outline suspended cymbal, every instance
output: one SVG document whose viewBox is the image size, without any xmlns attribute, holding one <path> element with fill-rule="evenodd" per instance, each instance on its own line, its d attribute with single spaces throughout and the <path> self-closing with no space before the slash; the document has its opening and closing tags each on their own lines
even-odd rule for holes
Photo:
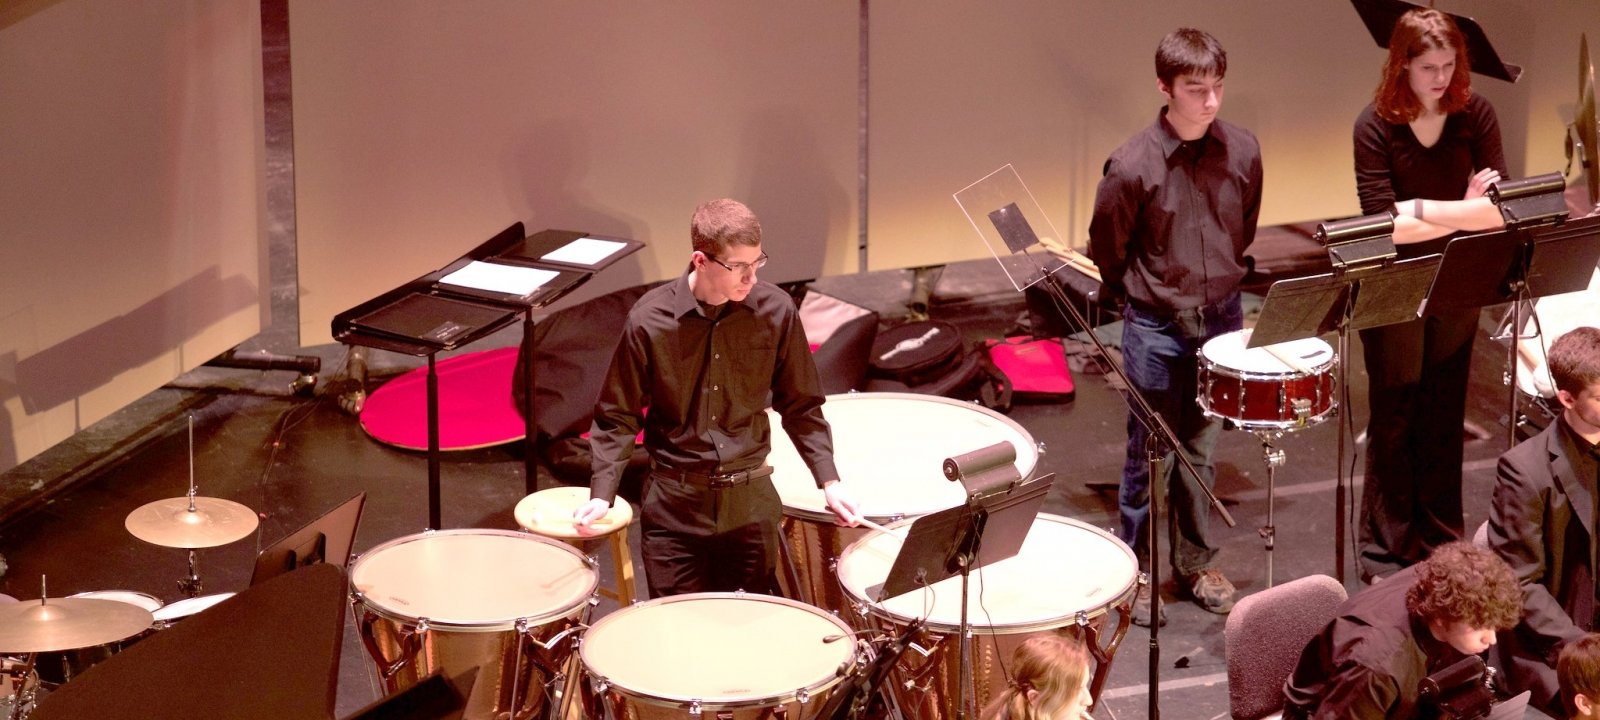
<svg viewBox="0 0 1600 720">
<path fill-rule="evenodd" d="M 246 506 L 229 500 L 207 497 L 194 497 L 195 511 L 189 511 L 189 498 L 185 496 L 160 500 L 142 506 L 129 514 L 125 522 L 126 529 L 139 539 L 159 546 L 194 549 L 224 545 L 246 537 L 257 528 L 259 520 L 255 512 Z"/>
<path fill-rule="evenodd" d="M 85 598 L 47 598 L 44 603 L 34 600 L 0 605 L 0 653 L 25 653 L 63 651 L 104 644 L 128 638 L 151 627 L 153 615 L 143 608 L 119 601 Z"/>
</svg>

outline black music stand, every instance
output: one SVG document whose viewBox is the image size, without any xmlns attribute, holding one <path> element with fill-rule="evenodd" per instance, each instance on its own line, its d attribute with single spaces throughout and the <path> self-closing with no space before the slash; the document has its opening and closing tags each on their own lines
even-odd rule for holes
<svg viewBox="0 0 1600 720">
<path fill-rule="evenodd" d="M 523 323 L 522 351 L 525 357 L 533 358 L 534 312 L 560 299 L 586 282 L 594 274 L 644 247 L 642 242 L 570 231 L 548 230 L 527 237 L 519 221 L 448 265 L 336 316 L 332 321 L 333 335 L 339 342 L 376 348 L 427 358 L 427 391 L 429 529 L 440 528 L 440 473 L 436 353 L 468 345 L 510 324 L 520 316 Z M 482 268 L 544 271 L 549 277 L 532 289 L 521 292 L 460 284 L 458 272 Z M 526 492 L 536 491 L 537 434 L 533 409 L 534 392 L 529 391 L 523 408 L 525 437 L 524 470 Z M 534 365 L 530 360 L 523 370 L 527 388 L 534 388 Z"/>
<path fill-rule="evenodd" d="M 1471 71 L 1488 77 L 1515 83 L 1523 72 L 1521 67 L 1501 60 L 1482 27 L 1473 18 L 1446 12 L 1455 22 L 1467 41 Z M 1400 0 L 1352 0 L 1353 5 L 1378 47 L 1387 49 L 1395 25 L 1404 13 L 1413 9 L 1426 9 L 1422 6 Z"/>
<path fill-rule="evenodd" d="M 479 668 L 475 667 L 453 678 L 445 678 L 442 670 L 433 672 L 416 684 L 380 699 L 349 716 L 343 720 L 460 720 L 474 688 Z"/>
<path fill-rule="evenodd" d="M 1159 719 L 1161 584 L 1160 520 L 1167 490 L 1165 458 L 1169 454 L 1195 481 L 1195 487 L 1204 494 L 1229 528 L 1237 526 L 1235 520 L 1183 451 L 1171 426 L 1133 385 L 1119 359 L 1114 359 L 1097 333 L 1057 283 L 1045 282 L 1040 285 L 1091 341 L 1103 363 L 1128 390 L 1122 396 L 1132 415 L 1148 429 L 1146 449 L 1149 477 L 1149 519 L 1147 526 L 1150 571 L 1141 581 L 1148 581 L 1152 594 L 1148 661 L 1151 690 L 1148 695 L 1148 715 L 1151 720 Z M 1033 228 L 1037 226 L 1055 238 L 1062 238 L 1010 164 L 954 194 L 955 200 L 1019 292 L 1048 277 L 1062 262 L 1045 249 Z"/>
<path fill-rule="evenodd" d="M 1349 331 L 1415 320 L 1440 267 L 1440 255 L 1430 255 L 1407 260 L 1343 268 L 1326 274 L 1280 281 L 1270 287 L 1259 318 L 1246 346 L 1251 348 L 1337 332 L 1337 356 L 1341 369 L 1348 367 Z M 1340 421 L 1337 446 L 1334 550 L 1337 581 L 1344 583 L 1347 487 L 1344 458 L 1347 436 L 1346 423 Z M 1346 419 L 1349 415 L 1348 385 L 1338 377 Z M 1269 483 L 1272 459 L 1268 449 Z"/>
<path fill-rule="evenodd" d="M 361 492 L 355 496 L 258 553 L 249 585 L 254 586 L 301 567 L 318 563 L 327 563 L 345 567 L 352 549 L 367 493 Z"/>
<path fill-rule="evenodd" d="M 1454 238 L 1447 246 L 1442 266 L 1430 292 L 1424 312 L 1430 315 L 1469 310 L 1512 302 L 1512 320 L 1508 359 L 1510 376 L 1507 423 L 1509 445 L 1514 445 L 1518 410 L 1516 344 L 1521 339 L 1522 307 L 1540 297 L 1587 289 L 1595 265 L 1600 262 L 1600 215 L 1533 228 L 1513 227 L 1500 231 Z"/>
<path fill-rule="evenodd" d="M 121 720 L 171 720 L 175 718 L 229 718 L 233 720 L 333 719 L 349 586 L 342 568 L 327 563 L 300 569 L 267 581 L 137 642 L 56 689 L 40 701 L 32 716 L 38 720 L 75 720 L 85 718 L 117 718 Z"/>
<path fill-rule="evenodd" d="M 970 703 L 971 665 L 968 611 L 968 591 L 971 570 L 1015 556 L 1019 552 L 1053 482 L 1054 474 L 1048 474 L 989 495 L 970 498 L 968 503 L 922 517 L 912 523 L 877 597 L 878 601 L 908 593 L 957 575 L 961 576 L 960 657 L 960 689 L 957 717 L 966 717 Z"/>
</svg>

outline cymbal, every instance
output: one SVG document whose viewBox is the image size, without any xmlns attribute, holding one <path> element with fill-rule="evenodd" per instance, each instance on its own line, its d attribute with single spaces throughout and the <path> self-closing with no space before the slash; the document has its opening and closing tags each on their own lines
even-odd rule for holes
<svg viewBox="0 0 1600 720">
<path fill-rule="evenodd" d="M 247 536 L 257 528 L 259 519 L 253 510 L 242 504 L 228 500 L 208 497 L 194 497 L 195 511 L 189 511 L 189 498 L 185 496 L 160 500 L 143 505 L 129 514 L 124 525 L 136 538 L 159 546 L 191 549 L 213 547 L 231 543 Z"/>
<path fill-rule="evenodd" d="M 44 603 L 34 600 L 0 605 L 0 652 L 15 653 L 53 652 L 100 645 L 128 638 L 151 627 L 154 618 L 150 612 L 138 606 L 113 600 L 82 598 L 47 598 Z"/>
</svg>

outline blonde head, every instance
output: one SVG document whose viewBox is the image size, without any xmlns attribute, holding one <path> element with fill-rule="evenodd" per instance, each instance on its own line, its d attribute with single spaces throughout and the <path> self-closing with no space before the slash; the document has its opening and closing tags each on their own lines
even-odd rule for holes
<svg viewBox="0 0 1600 720">
<path fill-rule="evenodd" d="M 1010 670 L 1012 678 L 1011 685 L 991 701 L 982 714 L 982 720 L 1052 720 L 1078 717 L 1070 711 L 1086 709 L 1090 703 L 1087 687 L 1090 677 L 1090 657 L 1086 648 L 1077 639 L 1055 634 L 1030 637 L 1013 654 Z"/>
</svg>

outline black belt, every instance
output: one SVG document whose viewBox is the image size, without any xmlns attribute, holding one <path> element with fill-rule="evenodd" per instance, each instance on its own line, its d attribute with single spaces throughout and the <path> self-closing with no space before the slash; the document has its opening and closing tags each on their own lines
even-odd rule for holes
<svg viewBox="0 0 1600 720">
<path fill-rule="evenodd" d="M 1191 320 L 1198 320 L 1202 321 L 1208 316 L 1213 317 L 1217 316 L 1228 310 L 1233 298 L 1231 298 L 1211 304 L 1180 310 L 1158 308 L 1130 298 L 1127 301 L 1130 307 L 1143 314 L 1170 321 Z"/>
<path fill-rule="evenodd" d="M 736 487 L 772 475 L 773 469 L 769 466 L 763 465 L 756 468 L 729 473 L 715 474 L 710 475 L 686 471 L 657 464 L 652 473 L 659 477 L 702 487 L 716 489 Z"/>
</svg>

